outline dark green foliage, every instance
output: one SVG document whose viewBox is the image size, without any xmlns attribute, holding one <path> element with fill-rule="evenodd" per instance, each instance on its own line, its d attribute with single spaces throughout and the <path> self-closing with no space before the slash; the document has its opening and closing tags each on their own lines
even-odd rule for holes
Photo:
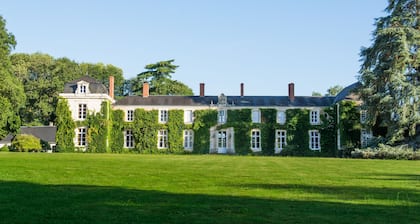
<svg viewBox="0 0 420 224">
<path fill-rule="evenodd" d="M 285 155 L 304 156 L 309 154 L 308 143 L 309 136 L 308 131 L 312 128 L 309 122 L 309 111 L 300 109 L 288 109 L 286 112 L 287 122 L 286 120 L 287 126 L 287 146 L 285 150 L 283 150 L 281 154 Z"/>
<path fill-rule="evenodd" d="M 321 150 L 320 154 L 323 156 L 334 157 L 338 156 L 336 148 L 337 150 L 336 129 L 336 109 L 335 107 L 331 107 L 329 108 L 325 108 L 322 112 L 320 117 L 322 122 L 319 128 L 321 136 Z"/>
<path fill-rule="evenodd" d="M 184 111 L 182 110 L 169 110 L 167 126 L 168 128 L 168 152 L 173 153 L 180 153 L 184 152 L 183 143 L 183 130 L 185 129 L 184 120 Z"/>
<path fill-rule="evenodd" d="M 114 152 L 118 153 L 123 152 L 124 140 L 124 112 L 121 110 L 113 110 L 111 114 L 112 127 L 111 132 L 111 151 Z"/>
<path fill-rule="evenodd" d="M 75 124 L 72 119 L 67 100 L 65 99 L 59 99 L 56 110 L 57 117 L 56 118 L 55 123 L 57 127 L 56 139 L 57 145 L 57 151 L 62 152 L 74 152 L 74 144 L 73 140 L 75 136 L 75 131 L 74 131 L 76 127 Z"/>
<path fill-rule="evenodd" d="M 158 110 L 147 111 L 143 109 L 136 109 L 134 113 L 134 121 L 131 127 L 132 128 L 135 142 L 135 151 L 142 153 L 149 153 L 158 151 L 157 146 L 157 133 L 160 127 L 158 121 Z"/>
<path fill-rule="evenodd" d="M 363 86 L 360 90 L 360 94 L 365 106 L 368 110 L 367 123 L 370 127 L 383 127 L 387 128 L 384 135 L 389 144 L 402 143 L 407 142 L 414 143 L 416 136 L 416 128 L 420 123 L 420 116 L 419 112 L 420 104 L 420 70 L 419 72 L 420 64 L 419 49 L 420 41 L 420 2 L 417 0 L 390 0 L 388 6 L 385 11 L 390 15 L 376 19 L 376 28 L 373 34 L 373 42 L 370 47 L 362 49 L 361 56 L 363 61 L 360 72 L 360 80 Z"/>
<path fill-rule="evenodd" d="M 215 110 L 197 110 L 195 111 L 194 112 L 194 122 L 193 126 L 194 134 L 194 148 L 193 153 L 200 154 L 205 154 L 209 153 L 210 139 L 210 127 L 216 126 L 217 122 L 217 111 Z"/>
<path fill-rule="evenodd" d="M 277 110 L 273 109 L 261 109 L 261 123 L 260 127 L 262 140 L 262 154 L 265 155 L 274 155 L 275 141 L 275 131 L 277 128 Z"/>
<path fill-rule="evenodd" d="M 17 135 L 16 135 L 12 142 L 12 147 L 14 151 L 21 152 L 27 152 L 34 151 L 36 152 L 41 151 L 42 148 L 40 139 L 36 138 L 35 136 L 23 134 L 19 134 Z"/>
<path fill-rule="evenodd" d="M 219 127 L 220 129 L 225 128 L 233 127 L 235 135 L 235 153 L 241 155 L 246 155 L 251 153 L 250 146 L 251 137 L 250 136 L 250 131 L 252 127 L 251 114 L 251 109 L 242 109 L 238 110 L 227 110 L 227 123 Z"/>
<path fill-rule="evenodd" d="M 338 127 L 340 131 L 341 140 L 341 144 L 343 148 L 343 150 L 348 151 L 360 147 L 360 132 L 361 128 L 360 121 L 360 113 L 358 108 L 355 102 L 349 101 L 341 101 L 339 104 L 339 109 L 340 117 Z M 342 156 L 349 156 L 348 154 Z"/>
<path fill-rule="evenodd" d="M 166 61 L 161 61 L 154 64 L 149 64 L 145 66 L 146 71 L 139 74 L 128 83 L 131 93 L 137 95 L 141 95 L 143 90 L 143 83 L 148 82 L 150 87 L 149 91 L 151 95 L 193 95 L 192 89 L 180 82 L 176 80 L 172 80 L 171 74 L 176 72 L 177 65 L 173 65 L 174 60 L 168 60 Z"/>
<path fill-rule="evenodd" d="M 110 152 L 108 145 L 108 141 L 110 138 L 110 119 L 109 117 L 110 105 L 108 101 L 104 101 L 101 106 L 101 112 L 96 114 L 88 115 L 86 121 L 88 127 L 88 131 L 87 136 L 88 145 L 87 152 L 98 152 L 102 153 L 106 152 Z"/>
</svg>

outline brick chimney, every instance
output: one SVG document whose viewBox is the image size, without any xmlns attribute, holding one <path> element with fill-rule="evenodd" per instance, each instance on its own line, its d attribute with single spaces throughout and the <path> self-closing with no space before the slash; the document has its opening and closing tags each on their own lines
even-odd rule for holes
<svg viewBox="0 0 420 224">
<path fill-rule="evenodd" d="M 243 97 L 244 95 L 244 83 L 241 83 L 240 86 L 240 96 Z"/>
<path fill-rule="evenodd" d="M 113 100 L 114 98 L 114 76 L 109 76 L 109 95 Z"/>
<path fill-rule="evenodd" d="M 205 84 L 204 83 L 200 83 L 200 97 L 204 97 L 205 95 Z"/>
<path fill-rule="evenodd" d="M 288 93 L 289 101 L 292 102 L 295 100 L 294 84 L 295 83 L 289 83 L 288 86 Z"/>
<path fill-rule="evenodd" d="M 148 82 L 144 82 L 143 85 L 143 92 L 142 96 L 145 98 L 149 96 L 149 84 Z"/>
</svg>

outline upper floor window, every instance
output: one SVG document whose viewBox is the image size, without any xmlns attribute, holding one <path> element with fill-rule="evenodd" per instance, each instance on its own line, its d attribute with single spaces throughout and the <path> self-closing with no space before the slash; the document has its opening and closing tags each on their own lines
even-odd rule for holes
<svg viewBox="0 0 420 224">
<path fill-rule="evenodd" d="M 126 130 L 124 134 L 124 144 L 125 148 L 134 148 L 134 136 L 132 130 L 128 129 L 130 130 Z"/>
<path fill-rule="evenodd" d="M 251 114 L 252 118 L 252 122 L 255 123 L 260 123 L 261 118 L 260 114 L 260 110 L 252 110 L 252 116 Z"/>
<path fill-rule="evenodd" d="M 184 149 L 191 149 L 189 150 L 193 149 L 193 131 L 191 130 L 184 130 Z"/>
<path fill-rule="evenodd" d="M 81 119 L 86 119 L 87 115 L 87 105 L 85 104 L 79 104 L 78 118 Z"/>
<path fill-rule="evenodd" d="M 318 110 L 311 110 L 310 113 L 310 124 L 315 125 L 315 124 L 319 124 L 320 122 L 320 114 Z"/>
<path fill-rule="evenodd" d="M 168 148 L 168 135 L 167 130 L 159 130 L 158 133 L 158 147 L 159 149 L 163 149 Z"/>
<path fill-rule="evenodd" d="M 84 94 L 88 93 L 88 89 L 89 83 L 88 83 L 84 81 L 81 81 L 77 83 L 77 88 L 76 93 L 80 93 Z"/>
<path fill-rule="evenodd" d="M 365 110 L 361 110 L 360 113 L 360 123 L 362 124 L 366 123 L 367 117 L 367 111 Z"/>
<path fill-rule="evenodd" d="M 259 129 L 253 129 L 251 132 L 251 149 L 256 150 L 262 149 L 261 148 L 261 134 Z"/>
<path fill-rule="evenodd" d="M 219 110 L 218 113 L 218 123 L 226 123 L 227 117 L 227 111 L 225 110 Z"/>
<path fill-rule="evenodd" d="M 191 110 L 184 110 L 184 123 L 192 123 L 193 121 L 193 111 Z"/>
<path fill-rule="evenodd" d="M 86 93 L 87 91 L 87 86 L 85 85 L 81 85 L 80 88 L 80 93 Z"/>
<path fill-rule="evenodd" d="M 275 141 L 275 147 L 276 153 L 278 153 L 282 150 L 283 150 L 287 143 L 286 138 L 286 130 L 276 130 Z"/>
<path fill-rule="evenodd" d="M 168 110 L 159 110 L 159 122 L 162 123 L 166 123 L 168 120 Z"/>
<path fill-rule="evenodd" d="M 310 130 L 309 133 L 309 148 L 312 150 L 319 150 L 321 149 L 320 138 L 320 134 L 318 130 Z"/>
<path fill-rule="evenodd" d="M 286 115 L 285 111 L 278 111 L 277 114 L 277 123 L 281 124 L 285 124 L 286 120 Z"/>
<path fill-rule="evenodd" d="M 129 121 L 133 121 L 134 119 L 134 110 L 127 110 L 127 112 L 126 117 L 127 115 L 126 120 Z"/>
</svg>

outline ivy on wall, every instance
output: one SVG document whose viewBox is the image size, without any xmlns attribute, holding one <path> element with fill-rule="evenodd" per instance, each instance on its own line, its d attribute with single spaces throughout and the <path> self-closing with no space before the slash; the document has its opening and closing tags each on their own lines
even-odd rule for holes
<svg viewBox="0 0 420 224">
<path fill-rule="evenodd" d="M 237 110 L 227 110 L 227 119 L 226 123 L 220 126 L 219 129 L 222 129 L 232 127 L 234 128 L 234 136 L 235 152 L 236 154 L 245 155 L 251 153 L 250 147 L 251 147 L 250 143 L 251 141 L 250 132 L 252 128 L 251 113 L 251 109 L 241 109 Z"/>
<path fill-rule="evenodd" d="M 340 132 L 340 139 L 342 147 L 342 151 L 340 156 L 349 157 L 351 156 L 350 153 L 354 148 L 360 148 L 360 134 L 361 130 L 360 117 L 360 113 L 358 107 L 356 103 L 352 101 L 341 101 L 339 104 L 339 109 L 340 117 L 338 125 Z"/>
<path fill-rule="evenodd" d="M 125 129 L 124 118 L 124 112 L 121 110 L 116 110 L 111 112 L 111 120 L 112 126 L 111 131 L 110 146 L 111 152 L 118 153 L 124 152 L 124 133 Z"/>
<path fill-rule="evenodd" d="M 194 112 L 194 122 L 192 126 L 192 128 L 194 132 L 194 146 L 193 153 L 196 154 L 208 154 L 209 152 L 210 140 L 210 128 L 216 125 L 217 123 L 217 111 L 215 110 L 197 110 L 195 111 Z"/>
<path fill-rule="evenodd" d="M 168 131 L 168 148 L 167 152 L 172 153 L 182 153 L 184 152 L 183 143 L 183 130 L 186 128 L 184 124 L 184 111 L 182 110 L 169 110 L 168 115 L 167 129 Z"/>
<path fill-rule="evenodd" d="M 157 131 L 161 128 L 158 122 L 158 111 L 156 110 L 147 111 L 143 109 L 136 109 L 134 113 L 134 120 L 129 126 L 133 131 L 135 146 L 134 150 L 140 153 L 150 153 L 157 152 Z"/>
</svg>

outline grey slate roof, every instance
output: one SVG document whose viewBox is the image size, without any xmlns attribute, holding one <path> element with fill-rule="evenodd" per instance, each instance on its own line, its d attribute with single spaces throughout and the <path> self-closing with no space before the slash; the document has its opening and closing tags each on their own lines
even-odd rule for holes
<svg viewBox="0 0 420 224">
<path fill-rule="evenodd" d="M 56 135 L 57 127 L 55 126 L 38 126 L 30 127 L 22 126 L 20 129 L 20 133 L 23 134 L 24 134 L 32 135 L 40 139 L 50 143 L 55 143 L 56 139 Z"/>
<path fill-rule="evenodd" d="M 296 96 L 294 101 L 290 103 L 288 96 L 227 96 L 227 102 L 229 106 L 259 107 L 278 106 L 285 106 L 308 107 L 314 106 L 315 107 L 325 107 L 333 104 L 335 97 L 316 97 Z M 204 106 L 217 105 L 218 101 L 218 96 L 206 96 L 202 97 L 198 96 L 151 96 L 147 97 L 137 96 L 128 96 L 118 101 L 113 105 L 136 105 L 155 106 L 159 105 L 168 106 Z"/>
<path fill-rule="evenodd" d="M 354 91 L 361 87 L 361 83 L 360 82 L 356 82 L 344 88 L 341 92 L 337 94 L 335 98 L 334 103 L 336 103 L 343 100 L 357 100 L 355 96 L 355 95 Z"/>
<path fill-rule="evenodd" d="M 89 89 L 90 93 L 108 94 L 108 90 L 105 85 L 93 78 L 88 76 L 84 76 L 80 78 L 69 82 L 65 84 L 63 93 L 75 93 L 75 92 L 77 88 L 77 83 L 81 81 L 84 81 L 89 83 Z"/>
</svg>

